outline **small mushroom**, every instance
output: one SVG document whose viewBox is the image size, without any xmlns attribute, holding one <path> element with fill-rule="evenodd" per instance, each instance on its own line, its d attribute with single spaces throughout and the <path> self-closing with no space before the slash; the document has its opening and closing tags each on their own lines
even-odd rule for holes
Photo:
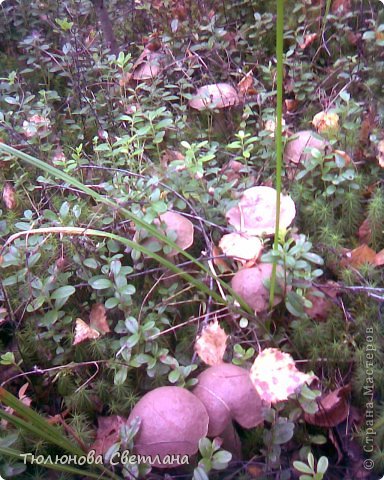
<svg viewBox="0 0 384 480">
<path fill-rule="evenodd" d="M 189 106 L 200 111 L 202 110 L 215 109 L 221 109 L 240 104 L 240 98 L 235 88 L 227 83 L 217 83 L 200 87 L 189 102 Z"/>
<path fill-rule="evenodd" d="M 176 233 L 175 243 L 179 246 L 180 249 L 185 250 L 189 248 L 193 244 L 194 236 L 194 228 L 192 222 L 179 213 L 169 211 L 159 216 L 159 220 L 155 220 L 154 222 L 159 228 L 163 223 L 165 226 L 165 234 L 172 232 Z M 159 240 L 153 237 L 148 237 L 142 243 L 143 245 L 149 247 L 155 243 L 158 247 L 158 251 L 162 248 Z M 175 250 L 171 250 L 171 252 L 167 254 L 168 257 L 172 257 L 176 256 L 178 252 Z"/>
<path fill-rule="evenodd" d="M 208 413 L 209 419 L 208 436 L 213 437 L 223 434 L 231 423 L 235 421 L 245 428 L 252 428 L 262 423 L 264 419 L 264 407 L 262 401 L 253 384 L 250 378 L 249 371 L 232 364 L 223 363 L 223 364 L 212 366 L 201 373 L 198 377 L 198 384 L 193 390 L 193 394 L 203 403 Z"/>
<path fill-rule="evenodd" d="M 269 307 L 269 290 L 264 284 L 265 281 L 271 278 L 273 266 L 272 264 L 262 263 L 254 267 L 250 268 L 243 268 L 236 273 L 232 279 L 231 284 L 232 289 L 257 313 L 259 313 L 267 311 Z M 281 295 L 275 293 L 274 301 L 274 305 L 278 304 L 282 299 Z M 282 268 L 278 266 L 277 269 L 277 273 L 282 272 Z M 278 282 L 281 288 L 283 287 L 282 282 Z"/>
<path fill-rule="evenodd" d="M 157 52 L 149 52 L 145 60 L 136 67 L 132 75 L 132 78 L 137 81 L 152 80 L 160 74 L 163 69 L 162 63 L 163 55 Z"/>
<path fill-rule="evenodd" d="M 219 246 L 224 254 L 237 260 L 243 264 L 250 260 L 258 258 L 263 248 L 263 245 L 260 239 L 243 233 L 234 232 L 223 236 L 220 241 Z"/>
<path fill-rule="evenodd" d="M 199 440 L 207 435 L 209 418 L 205 406 L 195 395 L 183 388 L 172 386 L 167 386 L 154 389 L 143 396 L 131 411 L 127 424 L 139 416 L 141 420 L 140 429 L 134 441 L 134 449 L 137 454 L 144 455 L 151 455 L 154 459 L 158 455 L 159 462 L 155 461 L 152 465 L 159 468 L 172 468 L 178 466 L 176 455 L 182 456 L 186 455 L 191 456 L 197 453 Z M 171 465 L 165 458 L 174 455 L 174 461 Z"/>
<path fill-rule="evenodd" d="M 315 148 L 324 154 L 329 146 L 329 143 L 319 135 L 310 130 L 296 132 L 294 136 L 289 139 L 285 147 L 284 154 L 284 160 L 287 166 L 294 164 L 295 167 L 308 163 L 311 158 L 310 148 Z"/>
<path fill-rule="evenodd" d="M 270 187 L 262 186 L 258 186 L 245 190 L 238 205 L 230 209 L 226 214 L 227 221 L 231 225 L 239 232 L 257 236 L 274 234 L 275 227 L 276 205 L 276 190 Z M 296 213 L 295 205 L 292 199 L 288 196 L 281 195 L 280 214 L 280 228 L 287 228 L 292 222 L 295 217 Z"/>
</svg>

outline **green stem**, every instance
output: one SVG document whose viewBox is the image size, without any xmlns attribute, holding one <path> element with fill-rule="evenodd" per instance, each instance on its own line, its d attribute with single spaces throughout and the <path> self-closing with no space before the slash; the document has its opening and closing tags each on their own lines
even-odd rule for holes
<svg viewBox="0 0 384 480">
<path fill-rule="evenodd" d="M 276 148 L 276 207 L 275 232 L 273 249 L 276 254 L 278 250 L 279 238 L 280 214 L 280 203 L 282 178 L 282 150 L 283 146 L 282 137 L 282 116 L 283 94 L 283 50 L 284 28 L 284 0 L 277 0 L 276 54 L 277 60 L 277 101 L 276 124 L 275 140 Z M 277 259 L 276 255 L 273 263 L 273 267 L 271 279 L 270 296 L 270 308 L 272 308 L 274 300 L 276 279 Z"/>
</svg>

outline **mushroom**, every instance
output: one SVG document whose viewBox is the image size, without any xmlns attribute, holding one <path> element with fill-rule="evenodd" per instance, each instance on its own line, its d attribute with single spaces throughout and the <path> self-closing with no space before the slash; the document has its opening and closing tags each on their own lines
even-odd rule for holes
<svg viewBox="0 0 384 480">
<path fill-rule="evenodd" d="M 262 263 L 250 268 L 244 268 L 238 271 L 233 277 L 231 283 L 232 289 L 257 313 L 259 313 L 267 311 L 269 307 L 269 289 L 264 285 L 264 281 L 268 280 L 272 274 L 273 264 Z M 277 294 L 274 298 L 274 305 L 278 304 L 282 299 L 281 295 Z M 277 269 L 277 273 L 282 272 L 282 268 L 278 265 Z M 280 287 L 284 287 L 279 281 Z"/>
<path fill-rule="evenodd" d="M 246 261 L 258 258 L 263 248 L 261 240 L 257 237 L 250 236 L 246 234 L 234 232 L 223 236 L 219 242 L 219 246 L 225 255 L 232 257 L 236 260 L 240 261 L 243 265 Z"/>
<path fill-rule="evenodd" d="M 141 419 L 140 429 L 134 441 L 134 451 L 140 455 L 149 455 L 155 460 L 152 465 L 159 468 L 173 468 L 179 465 L 177 456 L 191 456 L 197 453 L 199 440 L 207 435 L 209 418 L 205 407 L 200 399 L 184 388 L 172 386 L 166 386 L 157 388 L 147 393 L 140 399 L 131 412 L 127 422 L 127 425 L 137 417 Z M 171 459 L 173 463 L 169 464 Z"/>
<path fill-rule="evenodd" d="M 198 377 L 198 384 L 193 390 L 193 394 L 204 404 L 209 417 L 208 436 L 213 437 L 218 436 L 228 431 L 229 426 L 234 420 L 244 428 L 252 428 L 262 423 L 264 419 L 264 409 L 262 401 L 253 384 L 250 378 L 249 371 L 232 364 L 223 363 L 211 367 L 202 372 Z"/>
<path fill-rule="evenodd" d="M 312 157 L 310 150 L 312 148 L 316 148 L 323 154 L 327 153 L 326 151 L 330 146 L 329 142 L 314 132 L 309 130 L 297 132 L 294 136 L 289 139 L 285 147 L 284 154 L 284 161 L 288 168 L 288 177 L 292 179 L 295 175 L 295 172 L 300 165 L 304 165 L 308 163 Z"/>
<path fill-rule="evenodd" d="M 146 57 L 146 60 L 139 64 L 135 69 L 132 75 L 132 78 L 137 81 L 151 80 L 158 76 L 163 69 L 162 63 L 163 55 L 157 52 L 149 52 Z"/>
<path fill-rule="evenodd" d="M 189 102 L 189 106 L 200 111 L 202 110 L 215 109 L 221 109 L 232 106 L 237 106 L 240 102 L 240 98 L 235 88 L 227 83 L 217 83 L 200 87 Z"/>
<path fill-rule="evenodd" d="M 165 225 L 165 234 L 172 232 L 175 232 L 177 236 L 175 242 L 179 247 L 180 249 L 185 250 L 189 248 L 193 244 L 194 236 L 194 228 L 192 222 L 179 213 L 168 211 L 158 217 L 160 219 L 153 222 L 159 227 L 163 224 Z M 158 249 L 161 249 L 160 241 L 153 237 L 149 237 L 142 242 L 143 245 L 148 247 L 152 244 L 158 245 Z M 167 257 L 172 257 L 176 256 L 178 252 L 174 249 L 169 254 L 168 252 Z"/>
<path fill-rule="evenodd" d="M 245 190 L 237 206 L 230 209 L 226 214 L 227 222 L 234 227 L 236 231 L 258 236 L 263 235 L 273 235 L 275 228 L 276 204 L 276 190 L 270 187 L 262 186 L 258 186 Z M 295 217 L 296 212 L 295 205 L 292 199 L 288 196 L 281 195 L 280 214 L 280 228 L 287 228 L 292 222 Z"/>
</svg>

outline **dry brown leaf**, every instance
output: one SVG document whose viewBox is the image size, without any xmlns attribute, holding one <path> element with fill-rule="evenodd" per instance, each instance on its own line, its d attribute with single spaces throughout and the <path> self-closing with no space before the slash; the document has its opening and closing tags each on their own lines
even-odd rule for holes
<svg viewBox="0 0 384 480">
<path fill-rule="evenodd" d="M 213 263 L 214 263 L 216 267 L 218 267 L 221 273 L 228 272 L 232 271 L 231 270 L 231 269 L 227 262 L 222 258 L 220 258 L 223 254 L 221 250 L 217 247 L 214 244 L 212 248 Z"/>
<path fill-rule="evenodd" d="M 89 325 L 80 318 L 76 318 L 75 336 L 73 344 L 74 345 L 78 344 L 87 340 L 93 340 L 99 338 L 99 336 L 110 332 L 110 329 L 108 325 L 106 315 L 106 311 L 104 305 L 99 303 L 97 303 L 92 306 L 90 314 L 90 323 Z"/>
<path fill-rule="evenodd" d="M 8 182 L 6 182 L 3 188 L 2 198 L 5 205 L 8 210 L 14 210 L 16 206 L 17 202 L 16 201 L 16 196 L 14 187 Z"/>
<path fill-rule="evenodd" d="M 347 418 L 349 410 L 349 404 L 347 400 L 347 397 L 350 391 L 350 386 L 344 386 L 323 396 L 318 400 L 319 410 L 314 414 L 305 414 L 304 417 L 307 423 L 318 426 L 325 427 L 333 427 L 344 421 Z"/>
<path fill-rule="evenodd" d="M 357 268 L 361 266 L 366 263 L 374 265 L 375 263 L 376 252 L 367 245 L 363 244 L 358 247 L 350 251 L 347 251 L 344 255 L 344 257 L 339 264 L 343 267 L 353 266 L 351 267 Z"/>
<path fill-rule="evenodd" d="M 30 406 L 32 402 L 31 398 L 26 395 L 26 391 L 30 385 L 27 381 L 19 390 L 18 395 L 18 397 L 24 405 L 29 406 Z"/>
<path fill-rule="evenodd" d="M 337 283 L 332 281 L 328 281 L 320 288 L 316 288 L 314 287 L 310 289 L 306 296 L 307 299 L 311 301 L 312 307 L 305 309 L 306 313 L 313 319 L 318 321 L 322 321 L 327 319 L 329 312 L 333 305 L 332 299 L 336 298 L 337 294 L 341 291 L 340 290 Z M 315 294 L 322 291 L 323 295 L 321 297 Z"/>
<path fill-rule="evenodd" d="M 299 47 L 304 50 L 306 48 L 312 44 L 315 40 L 317 37 L 317 33 L 312 33 L 314 34 L 309 34 L 304 36 L 303 42 L 299 44 Z"/>
<path fill-rule="evenodd" d="M 217 320 L 215 320 L 203 329 L 202 334 L 197 339 L 195 345 L 195 350 L 200 359 L 206 364 L 211 366 L 223 363 L 223 358 L 226 348 L 227 336 L 224 330 L 222 329 Z"/>
<path fill-rule="evenodd" d="M 384 264 L 384 249 L 382 250 L 376 254 L 375 259 L 375 265 L 378 266 L 383 266 Z"/>
<path fill-rule="evenodd" d="M 286 99 L 284 103 L 285 103 L 286 110 L 291 113 L 296 111 L 298 107 L 298 101 L 295 99 Z"/>
<path fill-rule="evenodd" d="M 81 319 L 77 317 L 76 321 L 75 334 L 75 338 L 73 342 L 73 346 L 74 345 L 78 344 L 87 340 L 92 340 L 96 339 L 101 335 L 98 331 L 93 329 Z"/>
<path fill-rule="evenodd" d="M 285 400 L 292 394 L 302 387 L 305 383 L 309 384 L 316 378 L 314 375 L 302 373 L 296 368 L 294 360 L 290 355 L 275 348 L 270 348 L 262 351 L 256 358 L 251 368 L 250 375 L 253 383 L 256 389 L 263 400 L 268 403 L 274 403 Z"/>
<path fill-rule="evenodd" d="M 104 455 L 108 451 L 111 446 L 119 440 L 120 436 L 120 428 L 126 423 L 126 419 L 122 417 L 118 416 L 110 416 L 108 417 L 98 417 L 98 426 L 96 438 L 94 444 L 90 447 L 90 451 L 95 450 L 95 455 Z"/>
<path fill-rule="evenodd" d="M 250 71 L 239 81 L 237 86 L 238 88 L 239 93 L 243 95 L 251 94 L 255 94 L 256 93 L 254 88 L 254 80 L 253 73 L 254 72 Z"/>
<path fill-rule="evenodd" d="M 331 10 L 333 14 L 338 15 L 345 15 L 351 11 L 351 0 L 333 0 Z"/>
<path fill-rule="evenodd" d="M 371 237 L 372 233 L 369 221 L 367 217 L 360 226 L 358 232 L 358 236 L 361 243 L 363 243 L 367 244 L 371 241 Z"/>
<path fill-rule="evenodd" d="M 90 328 L 95 329 L 102 334 L 108 333 L 110 330 L 108 323 L 107 324 L 106 310 L 103 304 L 97 303 L 92 306 L 90 314 Z"/>
</svg>

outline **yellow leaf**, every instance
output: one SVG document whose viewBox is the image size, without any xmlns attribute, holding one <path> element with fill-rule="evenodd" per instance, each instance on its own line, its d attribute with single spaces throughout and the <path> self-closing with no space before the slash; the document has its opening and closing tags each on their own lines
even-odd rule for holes
<svg viewBox="0 0 384 480">
<path fill-rule="evenodd" d="M 222 363 L 226 347 L 226 342 L 228 337 L 225 332 L 220 326 L 217 320 L 215 320 L 203 329 L 202 334 L 197 339 L 195 345 L 195 350 L 200 359 L 209 366 L 217 365 Z"/>
</svg>

